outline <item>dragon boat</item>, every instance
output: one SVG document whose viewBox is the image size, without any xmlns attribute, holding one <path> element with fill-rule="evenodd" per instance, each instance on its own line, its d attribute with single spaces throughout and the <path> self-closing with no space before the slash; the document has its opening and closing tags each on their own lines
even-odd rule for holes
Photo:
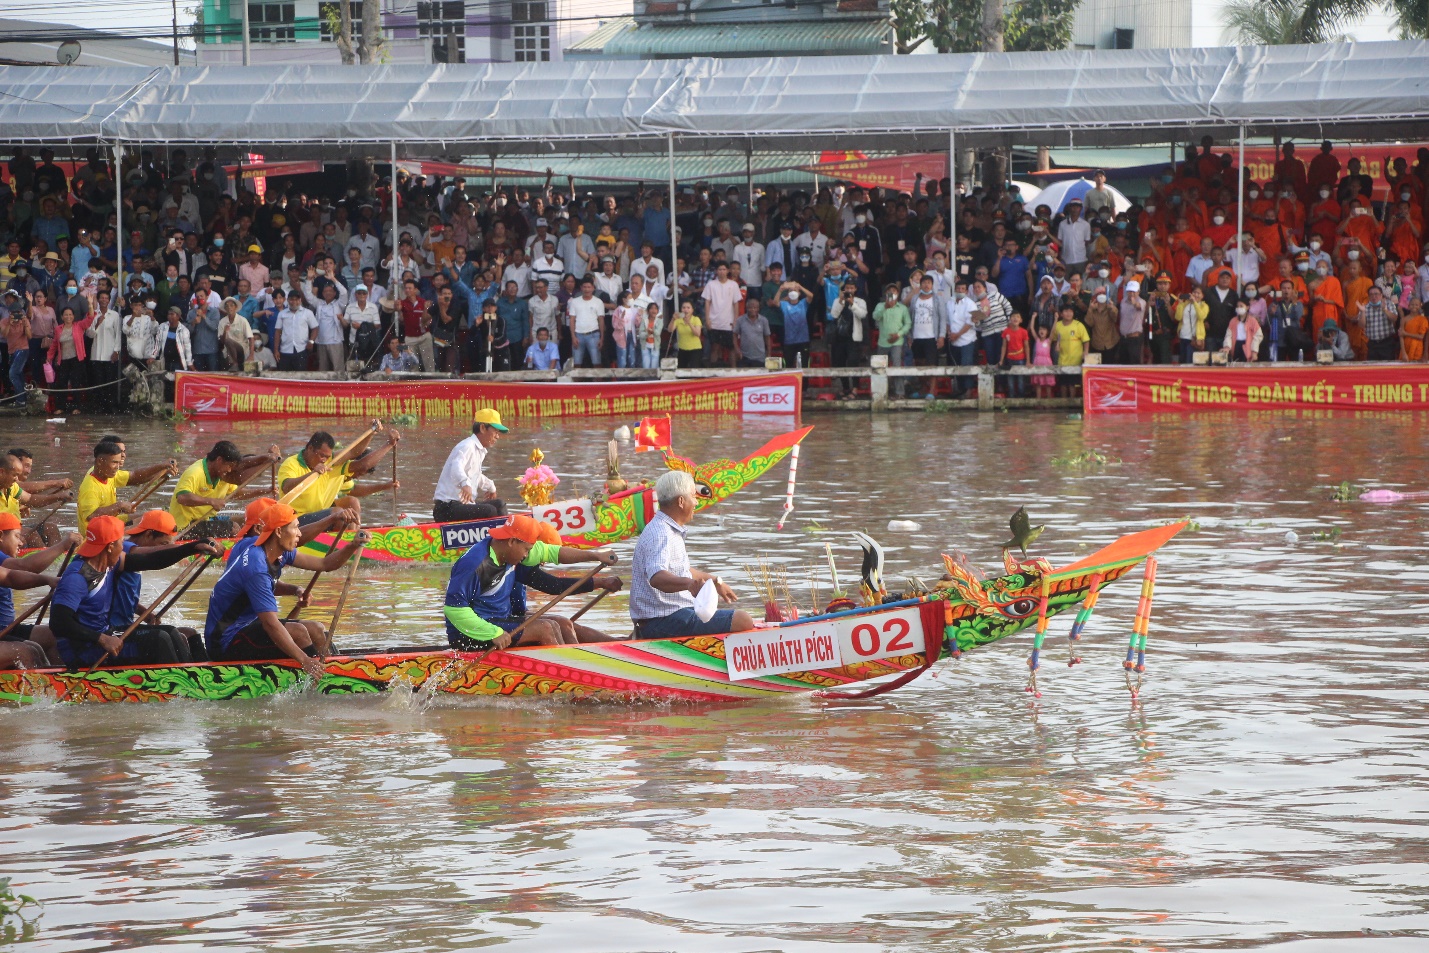
<svg viewBox="0 0 1429 953">
<path fill-rule="evenodd" d="M 947 574 L 934 590 L 914 598 L 770 625 L 735 634 L 512 649 L 473 653 L 441 648 L 393 649 L 327 658 L 324 676 L 314 683 L 293 660 L 111 668 L 80 674 L 58 669 L 0 671 L 0 701 L 18 705 L 47 697 L 76 702 L 123 702 L 252 699 L 310 686 L 322 694 L 351 695 L 383 692 L 401 686 L 437 697 L 494 696 L 529 698 L 554 695 L 602 699 L 712 703 L 769 700 L 810 693 L 827 697 L 865 697 L 905 685 L 938 660 L 992 644 L 1031 627 L 1036 630 L 1029 662 L 1033 692 L 1048 618 L 1078 607 L 1069 638 L 1073 656 L 1101 588 L 1146 563 L 1146 572 L 1126 659 L 1128 684 L 1142 672 L 1155 568 L 1154 553 L 1186 526 L 1181 522 L 1124 536 L 1092 555 L 1057 570 L 1045 560 L 1018 562 L 1005 554 L 1005 574 L 984 581 L 954 560 L 944 556 Z"/>
</svg>

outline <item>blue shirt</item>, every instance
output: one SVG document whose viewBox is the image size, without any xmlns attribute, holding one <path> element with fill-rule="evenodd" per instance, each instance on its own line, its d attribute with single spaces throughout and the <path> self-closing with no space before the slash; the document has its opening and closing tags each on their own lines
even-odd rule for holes
<svg viewBox="0 0 1429 953">
<path fill-rule="evenodd" d="M 526 339 L 530 331 L 530 316 L 529 307 L 526 300 L 519 298 L 510 301 L 503 295 L 497 299 L 497 313 L 505 321 L 507 340 L 517 345 Z"/>
<path fill-rule="evenodd" d="M 671 236 L 669 214 L 669 207 L 663 207 L 658 210 L 646 207 L 643 212 L 642 219 L 642 238 L 651 242 L 654 249 L 668 248 Z"/>
<path fill-rule="evenodd" d="M 548 370 L 558 366 L 559 362 L 559 348 L 555 342 L 547 340 L 544 350 L 540 344 L 533 344 L 528 347 L 525 354 L 525 361 L 533 368 L 539 370 Z"/>
<path fill-rule="evenodd" d="M 996 280 L 997 286 L 1002 295 L 1010 297 L 1028 293 L 1027 272 L 1029 263 L 1027 258 L 1019 253 L 1015 255 L 1001 259 L 999 275 Z"/>
<path fill-rule="evenodd" d="M 297 551 L 286 551 L 281 554 L 275 569 L 268 564 L 264 548 L 256 543 L 257 536 L 242 538 L 230 549 L 224 572 L 215 585 L 211 595 L 205 626 L 205 642 L 211 655 L 217 656 L 231 645 L 238 633 L 256 620 L 260 613 L 279 611 L 274 588 L 281 570 L 295 561 Z"/>
<path fill-rule="evenodd" d="M 122 632 L 134 621 L 142 590 L 142 578 L 140 573 L 129 571 L 115 571 L 114 590 L 109 615 L 109 629 Z M 122 544 L 123 550 L 126 554 L 135 547 L 134 543 L 127 539 Z"/>
<path fill-rule="evenodd" d="M 94 578 L 84 558 L 76 558 L 68 566 L 57 587 L 52 605 L 73 609 L 80 624 L 101 633 L 111 632 L 110 618 L 115 589 L 115 573 L 112 569 Z M 73 667 L 87 667 L 99 659 L 105 652 L 97 643 L 79 642 L 57 637 L 56 641 L 59 654 L 66 664 Z M 133 648 L 126 643 L 125 649 L 132 652 Z"/>
<path fill-rule="evenodd" d="M 11 588 L 4 586 L 0 586 L 0 628 L 8 626 L 15 618 L 14 612 L 13 593 Z M 0 559 L 0 567 L 8 560 Z"/>
<path fill-rule="evenodd" d="M 780 307 L 784 322 L 784 343 L 788 345 L 809 344 L 810 338 L 807 318 L 808 304 L 807 299 L 801 299 L 796 305 L 786 300 L 781 303 Z"/>
</svg>

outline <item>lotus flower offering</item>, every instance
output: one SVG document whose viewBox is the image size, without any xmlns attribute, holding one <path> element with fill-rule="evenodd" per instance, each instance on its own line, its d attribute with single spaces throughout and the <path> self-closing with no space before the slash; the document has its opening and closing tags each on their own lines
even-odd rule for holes
<svg viewBox="0 0 1429 953">
<path fill-rule="evenodd" d="M 524 502 L 530 506 L 544 505 L 553 502 L 554 491 L 561 481 L 551 468 L 543 464 L 544 454 L 538 449 L 533 449 L 530 459 L 532 464 L 517 481 L 520 487 L 520 494 Z"/>
</svg>

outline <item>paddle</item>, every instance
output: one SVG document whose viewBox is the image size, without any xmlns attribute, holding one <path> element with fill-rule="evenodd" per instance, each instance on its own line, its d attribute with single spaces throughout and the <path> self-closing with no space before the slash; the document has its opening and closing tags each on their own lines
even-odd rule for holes
<svg viewBox="0 0 1429 953">
<path fill-rule="evenodd" d="M 398 499 L 398 489 L 397 485 L 398 479 L 398 446 L 393 444 L 391 450 L 391 460 L 393 488 L 392 492 L 393 512 L 393 525 L 397 524 L 400 519 L 400 515 Z"/>
<path fill-rule="evenodd" d="M 36 618 L 35 626 L 43 623 L 44 613 L 52 601 L 54 593 L 52 591 L 47 597 L 38 604 L 39 608 L 39 614 Z M 75 554 L 77 547 L 70 547 L 67 551 L 64 560 L 63 560 L 57 573 L 57 577 L 62 577 Z"/>
<path fill-rule="evenodd" d="M 578 578 L 564 591 L 547 602 L 509 633 L 508 645 L 512 644 L 525 629 L 544 615 L 548 611 L 605 568 L 604 564 L 599 564 Z M 480 650 L 474 656 L 442 678 L 441 685 L 449 684 L 461 678 L 487 654 L 495 648 L 495 639 L 487 647 Z M 416 690 L 424 689 L 427 683 Z"/>
<path fill-rule="evenodd" d="M 609 594 L 610 590 L 602 589 L 599 593 L 575 614 L 569 619 L 573 623 L 579 619 Z"/>
<path fill-rule="evenodd" d="M 270 467 L 270 496 L 276 498 L 277 494 L 277 469 L 278 465 L 276 461 Z"/>
<path fill-rule="evenodd" d="M 212 510 L 215 515 L 219 514 L 240 491 L 264 470 L 260 466 L 253 469 L 248 476 L 235 485 L 233 490 L 219 500 L 217 506 L 212 503 L 204 504 L 202 508 Z M 196 526 L 202 517 L 193 520 Z"/>
<path fill-rule="evenodd" d="M 156 490 L 166 482 L 171 474 L 166 470 L 148 484 L 140 494 L 130 501 L 136 508 Z"/>
<path fill-rule="evenodd" d="M 34 523 L 32 523 L 30 529 L 38 531 L 64 504 L 70 501 L 66 499 L 63 499 L 58 502 L 49 510 L 38 518 Z"/>
<path fill-rule="evenodd" d="M 329 470 L 338 468 L 352 455 L 354 450 L 365 440 L 374 434 L 382 430 L 383 426 L 379 420 L 373 420 L 372 425 L 360 436 L 332 457 L 327 464 Z M 278 498 L 277 503 L 289 504 L 305 491 L 307 487 L 321 475 L 317 470 L 312 470 L 300 479 L 296 485 Z"/>
<path fill-rule="evenodd" d="M 362 557 L 361 543 L 359 543 L 357 551 L 351 559 L 348 572 L 343 585 L 327 634 L 328 649 L 330 654 L 335 653 L 334 644 L 335 633 L 356 574 L 357 569 Z"/>
<path fill-rule="evenodd" d="M 171 609 L 210 564 L 220 558 L 219 556 L 209 556 L 200 566 L 197 572 L 193 573 L 180 589 L 175 593 L 163 607 L 151 613 L 156 617 L 162 618 Z"/>
<path fill-rule="evenodd" d="M 285 621 L 291 621 L 296 619 L 319 577 L 322 575 L 322 569 L 314 571 L 313 575 L 299 597 L 298 601 L 285 619 Z"/>
</svg>

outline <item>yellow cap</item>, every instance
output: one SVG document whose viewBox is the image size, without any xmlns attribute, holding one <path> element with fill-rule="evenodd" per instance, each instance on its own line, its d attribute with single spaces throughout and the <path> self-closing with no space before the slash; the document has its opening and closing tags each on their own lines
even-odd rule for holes
<svg viewBox="0 0 1429 953">
<path fill-rule="evenodd" d="M 498 431 L 504 433 L 508 432 L 508 428 L 503 425 L 500 414 L 495 409 L 486 408 L 476 412 L 474 416 L 474 423 L 479 424 L 486 424 L 491 426 Z"/>
</svg>

